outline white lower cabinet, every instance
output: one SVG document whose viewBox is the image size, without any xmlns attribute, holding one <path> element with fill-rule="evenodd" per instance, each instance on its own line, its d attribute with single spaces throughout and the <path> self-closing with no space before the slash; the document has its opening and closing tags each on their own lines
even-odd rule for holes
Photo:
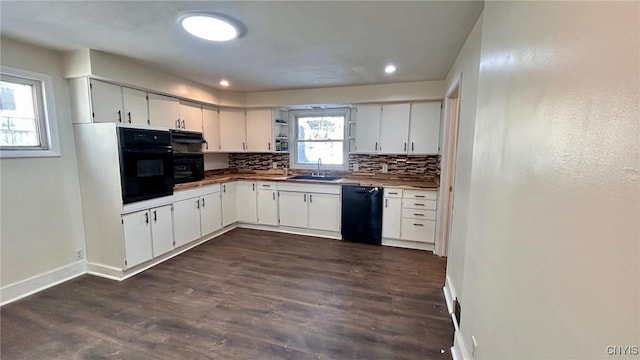
<svg viewBox="0 0 640 360">
<path fill-rule="evenodd" d="M 431 220 L 423 220 L 408 218 L 403 217 L 402 221 L 401 232 L 401 239 L 411 241 L 431 243 L 434 243 L 435 229 L 435 221 Z"/>
<path fill-rule="evenodd" d="M 383 212 L 382 238 L 400 239 L 401 231 L 401 223 L 402 217 L 401 213 L 402 209 L 402 198 L 384 197 Z"/>
<path fill-rule="evenodd" d="M 313 229 L 331 231 L 339 231 L 341 222 L 340 209 L 340 195 L 336 194 L 308 193 L 308 228 Z"/>
<path fill-rule="evenodd" d="M 149 213 L 148 209 L 128 214 L 122 216 L 122 223 L 124 236 L 125 250 L 125 268 L 129 268 L 149 260 L 153 258 L 152 244 Z"/>
<path fill-rule="evenodd" d="M 279 202 L 279 209 L 280 225 L 285 226 L 303 228 L 307 228 L 308 224 L 307 194 L 302 192 L 283 191 L 279 191 L 278 204 Z"/>
<path fill-rule="evenodd" d="M 164 254 L 174 249 L 174 234 L 172 212 L 172 204 L 150 209 L 149 213 L 151 220 L 151 231 L 153 250 L 153 258 Z"/>
<path fill-rule="evenodd" d="M 214 232 L 222 227 L 222 210 L 221 197 L 220 193 L 211 193 L 213 194 L 208 194 L 201 197 L 200 216 L 201 235 L 203 236 Z"/>
<path fill-rule="evenodd" d="M 197 197 L 174 202 L 174 218 L 175 240 L 175 246 L 178 247 L 193 241 L 201 237 L 200 218 L 200 197 Z"/>
<path fill-rule="evenodd" d="M 222 227 L 227 226 L 238 221 L 237 198 L 237 182 L 229 182 L 221 185 L 222 218 Z"/>
<path fill-rule="evenodd" d="M 237 183 L 237 201 L 238 221 L 248 223 L 257 223 L 257 205 L 256 182 L 241 181 Z"/>
<path fill-rule="evenodd" d="M 259 189 L 257 192 L 257 219 L 259 224 L 268 225 L 278 225 L 278 208 L 277 191 L 274 189 Z"/>
</svg>

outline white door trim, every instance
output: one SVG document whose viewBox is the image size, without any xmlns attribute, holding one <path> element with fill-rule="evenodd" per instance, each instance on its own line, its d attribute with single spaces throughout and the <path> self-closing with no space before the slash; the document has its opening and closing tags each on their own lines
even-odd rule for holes
<svg viewBox="0 0 640 360">
<path fill-rule="evenodd" d="M 454 186 L 457 143 L 459 112 L 461 89 L 462 73 L 459 73 L 456 77 L 451 86 L 447 91 L 444 101 L 443 122 L 442 120 L 443 141 L 441 152 L 442 157 L 441 162 L 440 190 L 437 207 L 438 208 L 437 217 L 435 254 L 441 256 L 448 256 L 450 228 L 452 216 L 453 192 L 448 190 Z"/>
</svg>

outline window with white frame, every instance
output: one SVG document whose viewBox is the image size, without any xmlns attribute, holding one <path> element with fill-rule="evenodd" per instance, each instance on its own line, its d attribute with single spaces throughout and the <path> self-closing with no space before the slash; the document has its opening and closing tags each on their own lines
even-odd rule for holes
<svg viewBox="0 0 640 360">
<path fill-rule="evenodd" d="M 304 110 L 292 112 L 294 145 L 291 156 L 291 167 L 300 169 L 311 168 L 317 168 L 319 161 L 323 169 L 343 170 L 347 168 L 348 144 L 346 126 L 349 115 L 349 109 L 327 109 L 325 110 Z"/>
<path fill-rule="evenodd" d="M 52 76 L 3 66 L 0 73 L 0 156 L 5 157 L 26 157 L 59 156 L 59 149 L 57 138 L 57 128 L 53 117 Z"/>
</svg>

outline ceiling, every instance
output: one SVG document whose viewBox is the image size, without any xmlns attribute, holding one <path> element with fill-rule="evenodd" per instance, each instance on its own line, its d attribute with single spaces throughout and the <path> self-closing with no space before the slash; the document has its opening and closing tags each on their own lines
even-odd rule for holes
<svg viewBox="0 0 640 360">
<path fill-rule="evenodd" d="M 78 2 L 2 1 L 0 5 L 0 29 L 3 35 L 59 50 L 89 48 L 130 57 L 158 69 L 196 82 L 215 87 L 223 77 L 231 83 L 230 90 L 248 91 L 335 86 L 444 79 L 473 25 L 484 7 L 482 1 L 375 1 L 308 1 L 286 2 L 213 1 L 205 2 L 183 1 L 94 1 Z M 192 11 L 216 12 L 235 18 L 247 28 L 243 38 L 224 43 L 209 42 L 192 37 L 181 29 L 177 22 L 179 15 Z M 383 69 L 388 62 L 397 65 L 396 74 L 386 75 Z"/>
</svg>

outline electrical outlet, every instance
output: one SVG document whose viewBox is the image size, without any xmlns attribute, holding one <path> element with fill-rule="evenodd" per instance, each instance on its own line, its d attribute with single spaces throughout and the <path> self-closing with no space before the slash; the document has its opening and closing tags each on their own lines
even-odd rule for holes
<svg viewBox="0 0 640 360">
<path fill-rule="evenodd" d="M 358 172 L 359 170 L 359 164 L 357 163 L 353 163 L 352 168 L 353 166 L 353 172 Z"/>
<path fill-rule="evenodd" d="M 388 171 L 388 164 L 384 163 L 383 165 L 382 163 L 382 173 L 387 173 Z"/>
<path fill-rule="evenodd" d="M 81 249 L 76 249 L 74 252 L 75 260 L 82 260 L 83 258 L 83 250 Z"/>
<path fill-rule="evenodd" d="M 278 169 L 278 163 L 276 162 L 272 162 L 272 168 L 274 169 Z"/>
<path fill-rule="evenodd" d="M 475 336 L 472 336 L 472 355 L 472 359 L 474 359 L 475 360 L 477 358 L 477 354 L 478 346 Z"/>
</svg>

